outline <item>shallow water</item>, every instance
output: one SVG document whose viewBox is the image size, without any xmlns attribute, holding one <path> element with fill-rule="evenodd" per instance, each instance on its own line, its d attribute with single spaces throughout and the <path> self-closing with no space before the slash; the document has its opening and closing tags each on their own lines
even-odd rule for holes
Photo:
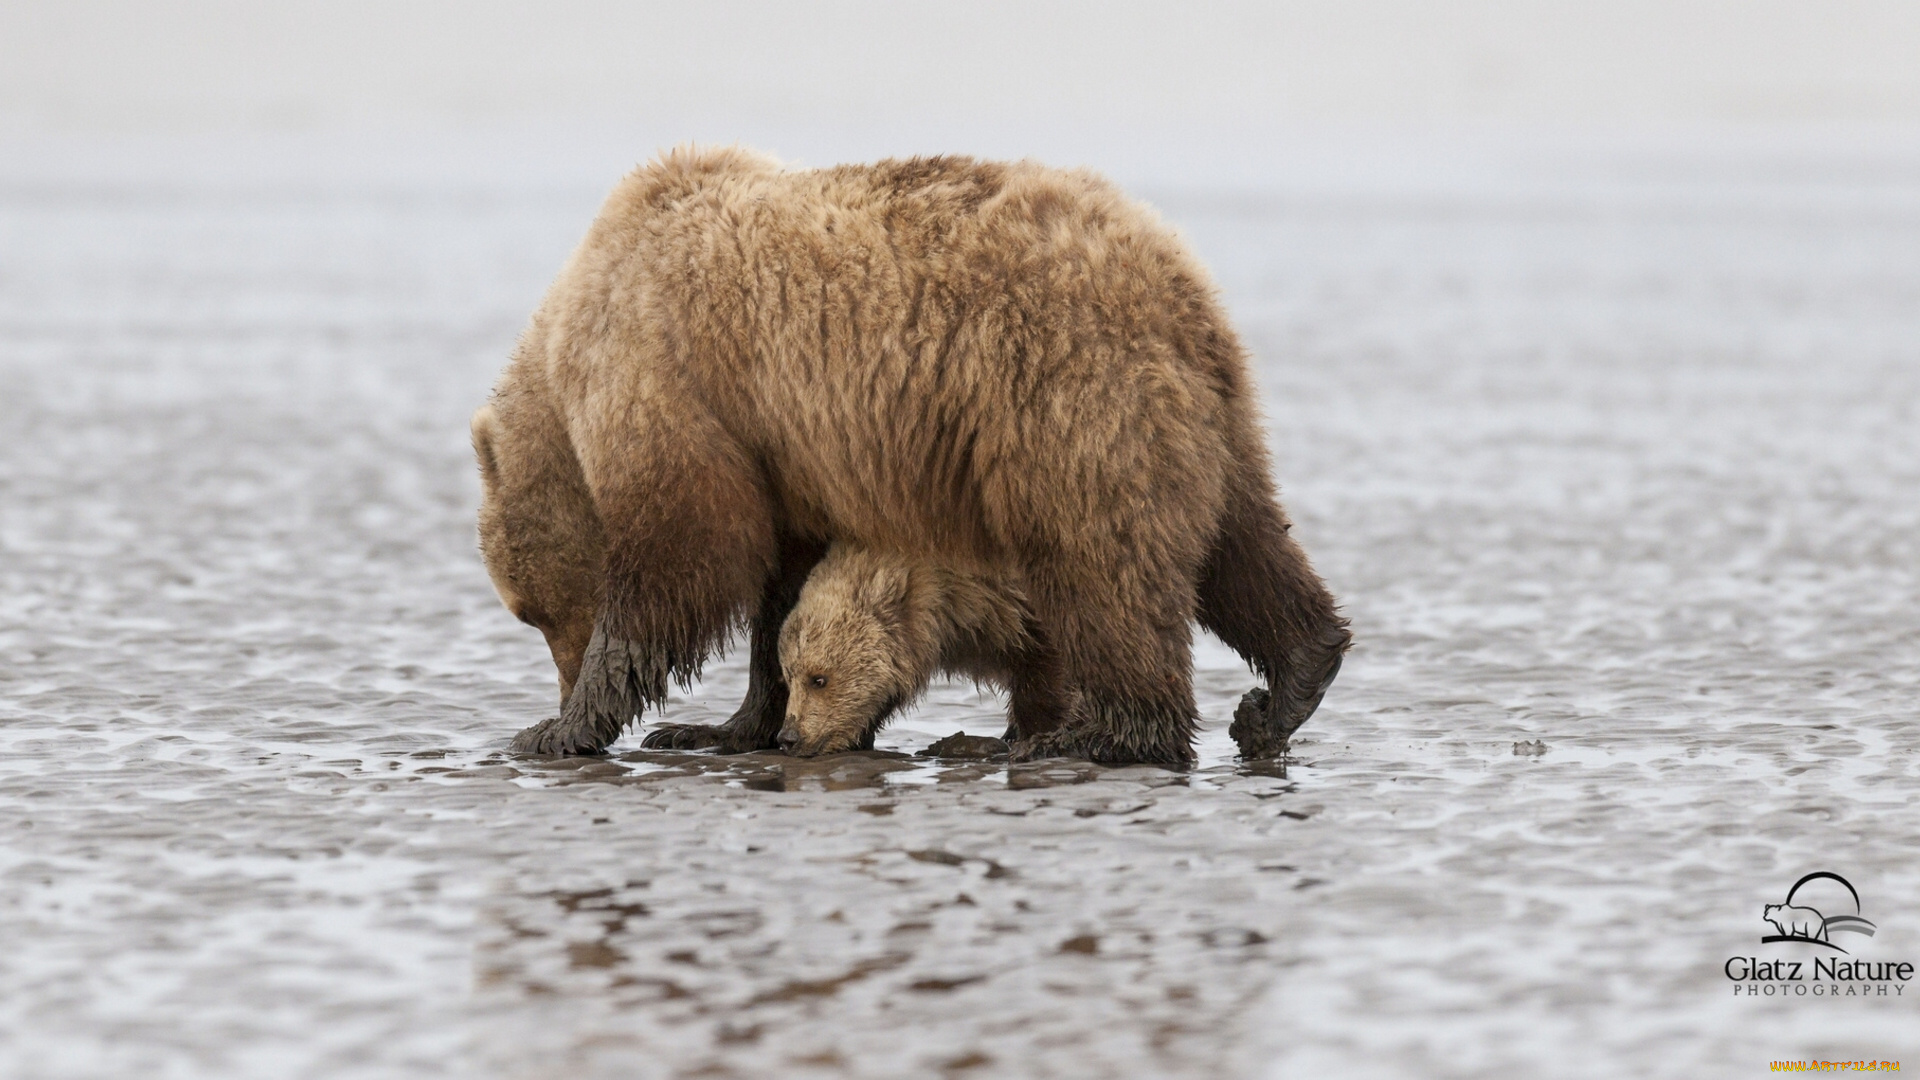
<svg viewBox="0 0 1920 1080">
<path fill-rule="evenodd" d="M 953 730 L 997 734 L 1002 705 L 964 685 L 943 686 L 868 754 L 810 761 L 642 752 L 631 734 L 605 760 L 513 760 L 505 740 L 555 705 L 545 648 L 498 607 L 474 553 L 467 419 L 610 177 L 492 184 L 428 167 L 389 177 L 266 164 L 243 179 L 175 163 L 164 182 L 42 147 L 0 183 L 0 982 L 0 1062 L 8 1076 L 681 1076 L 1754 1075 L 1777 1057 L 1920 1059 L 1920 985 L 1892 998 L 1734 998 L 1723 961 L 1805 947 L 1760 945 L 1759 909 L 1812 869 L 1844 873 L 1880 931 L 1857 957 L 1920 960 L 1920 575 L 1920 155 L 1885 146 L 1831 158 L 1701 146 L 1655 154 L 1622 147 L 1492 161 L 1461 172 L 1294 173 L 1270 190 L 1153 192 L 1216 270 L 1260 367 L 1285 496 L 1303 539 L 1352 615 L 1360 644 L 1287 769 L 1236 767 L 1223 729 L 1250 676 L 1215 642 L 1199 646 L 1202 764 L 1192 771 L 924 761 L 912 753 Z M 725 661 L 669 717 L 717 721 L 743 692 L 742 668 Z"/>
</svg>

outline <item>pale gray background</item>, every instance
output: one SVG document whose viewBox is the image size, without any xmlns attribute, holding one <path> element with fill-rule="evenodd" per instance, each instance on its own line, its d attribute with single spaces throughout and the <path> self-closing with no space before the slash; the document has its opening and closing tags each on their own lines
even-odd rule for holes
<svg viewBox="0 0 1920 1080">
<path fill-rule="evenodd" d="M 1354 0 L 1170 4 L 1129 2 L 825 3 L 431 3 L 413 2 L 159 3 L 16 0 L 0 8 L 0 114 L 35 125 L 115 129 L 289 128 L 582 116 L 680 126 L 685 137 L 710 138 L 712 122 L 1023 123 L 1049 128 L 1268 124 L 1273 121 L 1522 119 L 1553 122 L 1914 120 L 1920 116 L 1920 8 L 1901 0 L 1615 0 L 1611 2 Z"/>
</svg>

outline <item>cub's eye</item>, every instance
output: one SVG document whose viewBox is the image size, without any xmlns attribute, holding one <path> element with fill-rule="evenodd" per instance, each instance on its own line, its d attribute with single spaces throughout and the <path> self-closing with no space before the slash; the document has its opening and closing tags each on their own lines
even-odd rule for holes
<svg viewBox="0 0 1920 1080">
<path fill-rule="evenodd" d="M 815 675 L 809 678 L 810 685 L 817 689 L 824 689 L 828 684 L 828 678 L 824 675 Z"/>
</svg>

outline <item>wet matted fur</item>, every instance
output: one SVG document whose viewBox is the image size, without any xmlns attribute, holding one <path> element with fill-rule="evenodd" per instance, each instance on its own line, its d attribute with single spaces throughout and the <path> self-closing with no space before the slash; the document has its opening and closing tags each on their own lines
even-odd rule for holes
<svg viewBox="0 0 1920 1080">
<path fill-rule="evenodd" d="M 479 527 L 488 568 L 508 608 L 546 633 L 562 682 L 562 714 L 516 737 L 520 751 L 574 753 L 600 750 L 746 624 L 753 639 L 752 685 L 739 713 L 715 730 L 673 724 L 649 735 L 649 745 L 771 746 L 787 699 L 772 645 L 808 571 L 831 540 L 986 571 L 1020 583 L 1042 648 L 1030 668 L 1009 676 L 1035 706 L 1015 718 L 1024 754 L 1181 764 L 1192 757 L 1191 626 L 1196 619 L 1244 655 L 1273 689 L 1269 702 L 1234 732 L 1246 754 L 1272 754 L 1315 708 L 1349 640 L 1332 598 L 1291 537 L 1273 489 L 1247 362 L 1202 268 L 1155 214 L 1089 173 L 948 157 L 798 171 L 740 149 L 673 151 L 623 179 L 548 293 L 473 431 L 485 489 Z"/>
</svg>

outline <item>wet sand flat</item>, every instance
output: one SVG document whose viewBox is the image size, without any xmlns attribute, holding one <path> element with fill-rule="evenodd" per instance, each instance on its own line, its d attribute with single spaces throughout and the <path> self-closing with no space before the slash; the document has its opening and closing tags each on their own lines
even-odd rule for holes
<svg viewBox="0 0 1920 1080">
<path fill-rule="evenodd" d="M 1760 910 L 1810 870 L 1845 874 L 1879 931 L 1858 958 L 1920 958 L 1920 156 L 1872 146 L 1850 156 L 1703 146 L 1513 157 L 1447 176 L 1300 170 L 1258 191 L 1175 184 L 1147 192 L 1214 268 L 1259 367 L 1285 503 L 1353 622 L 1359 644 L 1286 767 L 1237 765 L 1224 728 L 1251 676 L 1216 642 L 1198 644 L 1203 761 L 1192 771 L 926 761 L 913 753 L 954 730 L 996 735 L 1004 706 L 967 685 L 944 685 L 868 754 L 813 760 L 641 752 L 631 733 L 603 760 L 517 761 L 505 742 L 556 705 L 545 646 L 499 608 L 473 548 L 474 477 L 465 424 L 611 177 L 492 184 L 460 172 L 313 176 L 288 166 L 242 179 L 181 167 L 163 181 L 41 155 L 0 182 L 0 1064 L 7 1076 L 1468 1076 L 1755 1075 L 1779 1058 L 1920 1058 L 1920 983 L 1894 996 L 1736 999 L 1723 961 L 1762 953 Z M 672 720 L 720 720 L 745 690 L 737 655 L 667 710 Z"/>
</svg>

